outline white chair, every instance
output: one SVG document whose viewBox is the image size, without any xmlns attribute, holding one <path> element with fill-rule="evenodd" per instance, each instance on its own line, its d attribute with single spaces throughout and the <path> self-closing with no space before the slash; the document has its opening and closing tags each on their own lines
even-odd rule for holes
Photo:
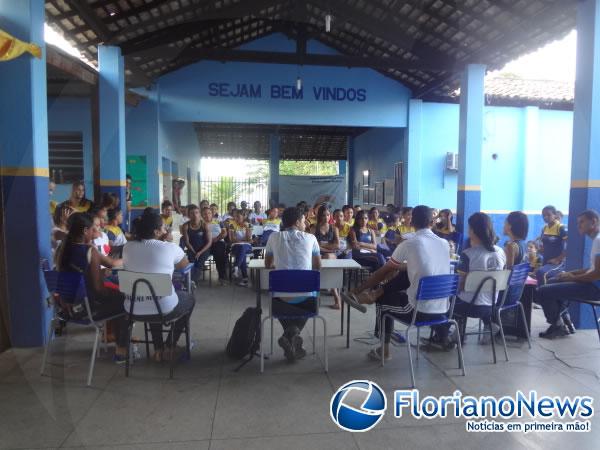
<svg viewBox="0 0 600 450">
<path fill-rule="evenodd" d="M 149 345 L 151 341 L 148 338 L 149 324 L 159 324 L 163 327 L 162 332 L 167 332 L 169 337 L 172 335 L 175 322 L 182 318 L 184 314 L 166 319 L 166 315 L 162 312 L 159 301 L 160 297 L 168 296 L 172 294 L 174 290 L 170 274 L 142 273 L 123 270 L 119 272 L 119 288 L 130 300 L 130 308 L 127 312 L 129 320 L 129 339 L 125 371 L 127 377 L 129 376 L 131 340 L 132 327 L 134 322 L 143 322 L 145 339 L 146 351 L 147 358 L 149 358 Z M 140 297 L 151 298 L 155 306 L 158 313 L 154 315 L 135 315 L 135 299 Z M 186 337 L 186 346 L 187 358 L 190 359 L 190 333 L 189 316 L 188 316 L 184 330 Z M 174 366 L 174 358 L 171 353 L 170 378 L 173 378 Z"/>
</svg>

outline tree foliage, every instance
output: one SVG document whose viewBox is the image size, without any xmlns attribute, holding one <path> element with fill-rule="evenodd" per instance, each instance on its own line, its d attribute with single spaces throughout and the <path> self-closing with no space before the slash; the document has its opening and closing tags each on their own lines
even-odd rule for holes
<svg viewBox="0 0 600 450">
<path fill-rule="evenodd" d="M 325 175 L 338 175 L 338 161 L 294 161 L 286 160 L 284 161 L 280 161 L 279 167 L 280 175 L 306 175 L 310 176 Z"/>
</svg>

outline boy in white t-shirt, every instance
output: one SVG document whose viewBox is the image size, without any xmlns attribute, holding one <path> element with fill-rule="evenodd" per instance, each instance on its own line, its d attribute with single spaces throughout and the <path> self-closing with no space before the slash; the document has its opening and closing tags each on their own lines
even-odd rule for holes
<svg viewBox="0 0 600 450">
<path fill-rule="evenodd" d="M 306 225 L 303 212 L 297 208 L 293 207 L 284 210 L 282 218 L 283 231 L 276 231 L 271 234 L 266 244 L 265 253 L 265 267 L 283 270 L 319 270 L 321 266 L 321 259 L 319 245 L 314 235 L 305 232 Z M 285 333 L 278 340 L 279 345 L 283 348 L 286 357 L 290 363 L 305 356 L 306 352 L 302 347 L 303 341 L 300 334 L 308 319 L 279 319 Z M 305 314 L 309 311 L 316 311 L 316 299 L 311 297 L 285 301 L 275 298 L 272 304 L 273 315 L 290 316 Z"/>
<path fill-rule="evenodd" d="M 568 307 L 569 299 L 586 301 L 587 300 L 600 300 L 600 216 L 596 210 L 585 210 L 577 216 L 577 224 L 579 233 L 592 239 L 592 246 L 590 254 L 590 267 L 567 272 L 560 273 L 547 284 L 538 288 L 538 296 L 548 323 L 550 325 L 546 331 L 539 333 L 540 338 L 553 339 L 554 337 L 567 336 L 569 332 L 562 318 L 562 314 Z"/>
</svg>

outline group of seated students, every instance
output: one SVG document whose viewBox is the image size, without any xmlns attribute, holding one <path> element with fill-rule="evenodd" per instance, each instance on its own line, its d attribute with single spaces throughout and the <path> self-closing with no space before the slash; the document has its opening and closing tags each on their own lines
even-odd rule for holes
<svg viewBox="0 0 600 450">
<path fill-rule="evenodd" d="M 117 259 L 105 255 L 104 250 L 97 247 L 95 243 L 101 235 L 101 219 L 87 212 L 72 212 L 67 219 L 67 231 L 55 253 L 55 266 L 57 270 L 82 273 L 86 282 L 87 293 L 93 317 L 98 320 L 131 311 L 136 316 L 155 316 L 159 314 L 153 299 L 144 297 L 135 300 L 132 308 L 131 299 L 127 298 L 119 291 L 117 278 L 112 275 L 111 268 L 119 267 L 125 270 L 144 273 L 164 273 L 172 276 L 175 269 L 186 267 L 189 263 L 185 254 L 181 248 L 165 239 L 168 234 L 161 216 L 149 207 L 135 222 L 132 237 L 122 246 L 122 257 Z M 165 346 L 162 333 L 162 326 L 158 324 L 150 325 L 154 349 L 154 360 L 159 362 L 173 350 L 194 306 L 194 298 L 186 292 L 174 291 L 172 295 L 159 298 L 159 306 L 166 320 L 181 316 L 174 326 L 173 332 Z M 115 336 L 116 346 L 114 360 L 118 363 L 124 363 L 129 338 L 128 321 L 123 315 L 112 321 L 112 329 Z M 63 304 L 62 314 L 74 318 L 85 315 L 85 311 L 74 311 Z"/>
<path fill-rule="evenodd" d="M 566 336 L 575 332 L 567 310 L 569 300 L 600 300 L 600 217 L 595 210 L 582 211 L 577 217 L 578 231 L 592 239 L 590 267 L 569 272 L 559 271 L 564 262 L 566 239 L 567 234 L 554 207 L 548 206 L 543 209 L 544 226 L 540 238 L 543 259 L 546 263 L 541 263 L 535 247 L 526 241 L 529 225 L 527 215 L 516 210 L 507 215 L 502 233 L 508 237 L 503 249 L 499 247 L 491 219 L 487 214 L 480 212 L 471 215 L 468 220 L 468 238 L 466 248 L 461 252 L 456 270 L 460 277 L 459 291 L 453 312 L 455 316 L 480 318 L 489 327 L 496 328 L 492 316 L 492 305 L 497 299 L 489 293 L 484 292 L 477 294 L 465 290 L 465 279 L 471 271 L 491 271 L 509 269 L 518 264 L 529 262 L 538 283 L 536 302 L 541 304 L 549 326 L 547 330 L 539 333 L 540 338 L 552 339 L 559 336 Z M 348 295 L 343 294 L 344 299 L 359 310 L 366 312 L 364 305 L 375 303 L 377 317 L 375 327 L 377 336 L 382 313 L 390 313 L 409 322 L 416 306 L 416 292 L 419 280 L 424 276 L 446 274 L 450 272 L 450 246 L 444 236 L 437 236 L 434 232 L 435 224 L 434 211 L 423 205 L 414 208 L 412 212 L 411 224 L 415 229 L 414 235 L 398 245 L 389 260 L 361 285 Z M 417 313 L 417 321 L 436 320 L 448 311 L 447 299 L 420 303 Z M 433 337 L 423 341 L 446 350 L 452 349 L 456 344 L 455 333 L 443 324 L 435 328 Z M 394 322 L 389 318 L 385 323 L 384 358 L 390 358 L 389 345 Z M 373 350 L 368 354 L 373 360 L 381 360 L 380 350 Z"/>
<path fill-rule="evenodd" d="M 112 196 L 106 196 L 98 208 L 85 198 L 83 185 L 73 185 L 71 199 L 55 206 L 53 236 L 56 268 L 61 271 L 75 271 L 85 274 L 93 314 L 99 318 L 130 310 L 131 303 L 120 292 L 110 269 L 116 267 L 138 272 L 173 274 L 174 269 L 186 267 L 191 262 L 200 268 L 213 254 L 221 282 L 225 280 L 227 251 L 234 256 L 233 273 L 240 285 L 248 285 L 246 257 L 259 247 L 265 247 L 265 266 L 280 269 L 319 269 L 322 258 L 352 258 L 371 271 L 371 276 L 351 293 L 343 294 L 333 289 L 334 309 L 340 309 L 341 298 L 365 313 L 367 304 L 376 303 L 376 335 L 382 314 L 391 313 L 403 318 L 411 318 L 416 306 L 416 291 L 420 277 L 450 273 L 452 259 L 457 259 L 456 269 L 461 281 L 454 314 L 482 319 L 486 327 L 496 328 L 491 315 L 494 298 L 488 293 L 475 294 L 465 290 L 465 279 L 470 272 L 508 269 L 527 261 L 538 286 L 535 301 L 541 304 L 550 327 L 539 336 L 550 339 L 574 333 L 575 329 L 567 310 L 569 299 L 596 300 L 600 298 L 600 218 L 594 210 L 583 211 L 577 216 L 578 231 L 593 239 L 590 268 L 564 272 L 567 232 L 561 221 L 562 215 L 551 205 L 541 211 L 545 224 L 537 240 L 528 242 L 529 225 L 528 216 L 519 211 L 509 213 L 502 228 L 507 240 L 501 249 L 490 217 L 481 211 L 469 217 L 465 237 L 455 229 L 451 209 L 438 211 L 423 205 L 399 208 L 390 205 L 382 213 L 374 207 L 367 211 L 347 205 L 332 212 L 325 203 L 309 206 L 304 201 L 291 208 L 280 205 L 263 212 L 259 201 L 250 210 L 245 202 L 228 204 L 226 213 L 220 216 L 216 205 L 204 200 L 183 210 L 181 224 L 174 223 L 173 204 L 163 201 L 160 214 L 148 208 L 132 224 L 132 234 L 121 230 L 122 214 Z M 282 320 L 284 334 L 278 341 L 289 361 L 304 356 L 300 334 L 305 320 Z M 194 308 L 193 296 L 175 290 L 172 295 L 159 299 L 162 312 L 169 316 L 189 316 Z M 174 335 L 165 345 L 158 326 L 151 329 L 156 361 L 161 361 L 175 345 L 186 323 L 182 320 L 176 324 Z M 128 338 L 127 321 L 123 318 L 115 321 L 113 329 L 117 346 L 114 360 L 123 362 Z M 417 320 L 431 320 L 448 311 L 447 299 L 419 304 Z M 453 330 L 440 325 L 428 343 L 446 349 L 454 348 L 455 342 Z M 134 315 L 157 315 L 154 303 L 147 300 L 135 302 Z M 309 303 L 290 304 L 282 301 L 276 304 L 282 314 L 293 309 L 315 307 Z M 384 357 L 388 359 L 393 322 L 385 325 Z M 174 226 L 181 232 L 180 246 L 172 242 Z M 260 236 L 253 235 L 253 225 L 263 228 Z M 368 354 L 373 359 L 381 359 L 377 349 Z"/>
</svg>

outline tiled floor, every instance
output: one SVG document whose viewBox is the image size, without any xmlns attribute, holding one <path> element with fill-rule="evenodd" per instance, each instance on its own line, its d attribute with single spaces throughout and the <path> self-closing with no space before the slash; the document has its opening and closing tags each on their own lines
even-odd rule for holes
<svg viewBox="0 0 600 450">
<path fill-rule="evenodd" d="M 365 315 L 352 311 L 352 338 L 368 338 L 361 342 L 353 341 L 350 349 L 345 349 L 345 337 L 339 336 L 339 312 L 322 307 L 329 324 L 329 374 L 322 371 L 321 350 L 317 345 L 318 358 L 312 356 L 293 365 L 286 364 L 278 347 L 272 360 L 266 361 L 266 374 L 260 375 L 258 360 L 253 361 L 238 373 L 233 371 L 237 363 L 225 357 L 224 348 L 234 322 L 255 299 L 253 290 L 235 287 L 209 287 L 202 284 L 196 292 L 197 303 L 192 322 L 194 347 L 192 361 L 177 366 L 174 380 L 169 380 L 167 367 L 141 360 L 135 363 L 131 378 L 125 379 L 122 368 L 115 366 L 104 353 L 96 365 L 93 388 L 84 387 L 91 335 L 70 326 L 66 335 L 55 342 L 47 376 L 38 375 L 42 349 L 13 350 L 0 355 L 0 448 L 244 449 L 361 449 L 436 448 L 459 449 L 566 448 L 598 448 L 600 421 L 593 418 L 591 433 L 466 433 L 463 418 L 432 419 L 394 418 L 390 410 L 374 430 L 363 434 L 353 434 L 341 431 L 331 422 L 328 409 L 332 394 L 339 386 L 353 379 L 375 380 L 387 393 L 390 404 L 393 389 L 408 387 L 409 377 L 405 345 L 394 348 L 392 361 L 382 368 L 366 359 L 365 354 L 370 348 L 367 331 L 373 328 L 374 308 Z M 517 389 L 551 395 L 587 394 L 600 399 L 600 344 L 594 331 L 578 331 L 576 335 L 555 341 L 545 341 L 535 338 L 533 350 L 515 340 L 509 343 L 510 362 L 505 362 L 500 351 L 498 365 L 491 364 L 491 347 L 477 344 L 472 336 L 464 348 L 468 376 L 461 377 L 456 369 L 456 353 L 424 351 L 416 371 L 421 395 L 450 395 L 457 389 L 472 395 L 514 394 Z M 540 311 L 535 310 L 533 335 L 544 326 Z M 312 327 L 308 326 L 304 333 L 307 348 L 312 342 Z M 317 327 L 317 344 L 322 342 L 322 332 Z M 332 297 L 323 296 L 323 305 L 331 303 Z"/>
</svg>

